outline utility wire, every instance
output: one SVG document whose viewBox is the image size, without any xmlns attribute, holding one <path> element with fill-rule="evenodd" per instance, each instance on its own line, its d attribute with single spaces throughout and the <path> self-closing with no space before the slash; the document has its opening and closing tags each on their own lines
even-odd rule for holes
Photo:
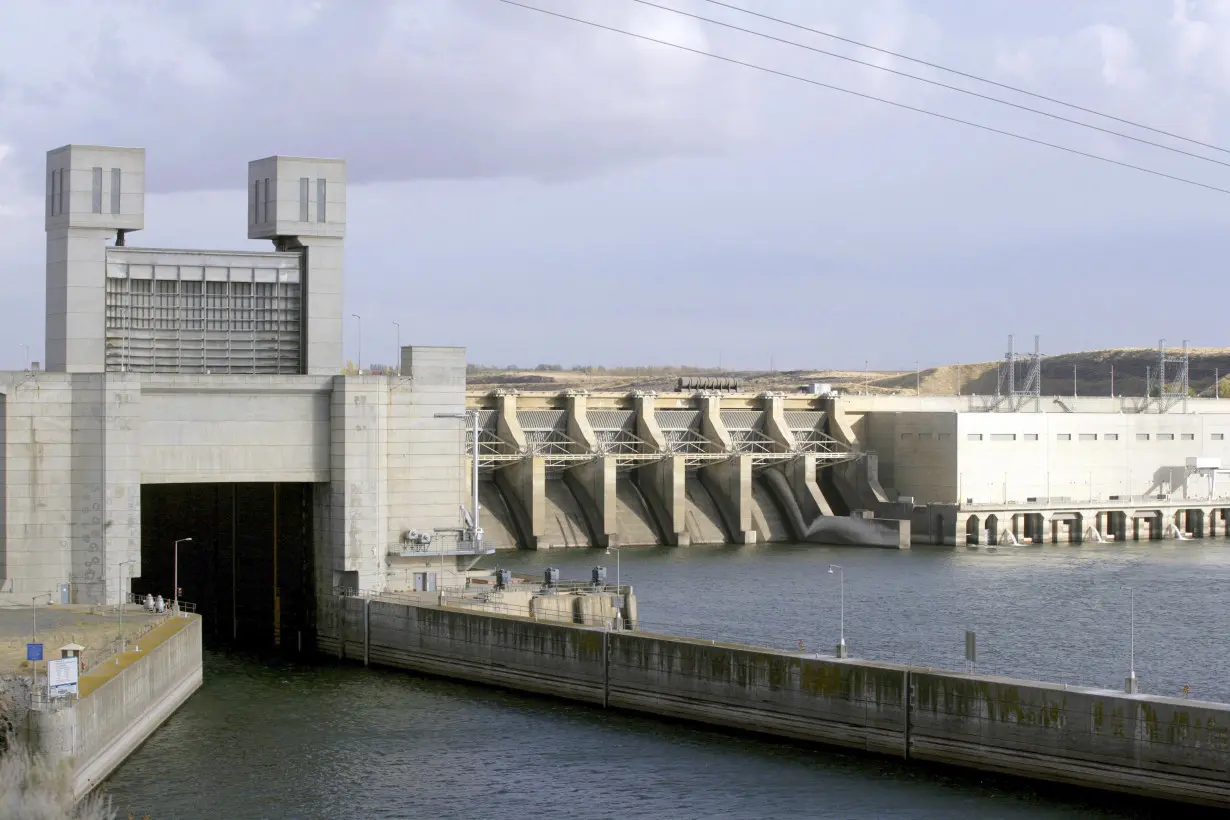
<svg viewBox="0 0 1230 820">
<path fill-rule="evenodd" d="M 828 32 L 744 8 L 719 0 L 704 0 L 712 4 L 853 45 L 871 50 L 907 61 L 994 86 L 1093 115 L 1221 152 L 1230 154 L 1230 149 L 1201 141 L 1096 110 L 1007 84 L 886 49 Z"/>
<path fill-rule="evenodd" d="M 755 64 L 587 20 L 548 10 L 512 0 L 496 0 L 498 2 L 599 29 L 674 48 L 680 50 L 823 88 L 878 102 L 940 119 L 1061 151 L 1224 194 L 1230 194 L 1230 189 L 1224 188 L 1073 148 L 899 102 Z"/>
<path fill-rule="evenodd" d="M 1013 102 L 1004 99 L 873 63 L 808 45 L 659 4 L 650 0 L 631 0 L 637 3 L 686 17 L 828 56 L 927 84 L 1078 126 L 1204 161 L 1230 167 L 1230 162 L 1217 159 L 1147 139 Z"/>
</svg>

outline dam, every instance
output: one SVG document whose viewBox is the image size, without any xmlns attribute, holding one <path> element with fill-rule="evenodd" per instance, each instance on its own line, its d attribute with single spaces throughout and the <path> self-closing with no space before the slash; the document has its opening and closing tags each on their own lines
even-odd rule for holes
<svg viewBox="0 0 1230 820">
<path fill-rule="evenodd" d="M 424 592 L 466 585 L 475 560 L 497 549 L 818 542 L 898 548 L 1223 537 L 1227 534 L 1230 404 L 1188 395 L 1184 360 L 1159 349 L 1159 394 L 1147 397 L 1043 397 L 1035 378 L 1000 396 L 924 396 L 740 392 L 737 384 L 682 381 L 676 391 L 610 393 L 467 390 L 466 349 L 416 344 L 402 347 L 396 369 L 344 373 L 342 349 L 346 179 L 342 160 L 273 156 L 247 165 L 246 236 L 270 244 L 262 250 L 146 248 L 133 243 L 144 225 L 145 150 L 71 144 L 47 153 L 46 366 L 0 374 L 0 603 L 28 604 L 35 595 L 68 605 L 114 605 L 129 595 L 170 594 L 176 580 L 213 637 L 308 650 L 319 635 L 319 603 L 340 588 L 373 592 Z"/>
<path fill-rule="evenodd" d="M 467 407 L 479 417 L 480 497 L 488 514 L 487 539 L 495 548 L 522 548 L 818 541 L 904 548 L 917 545 L 992 547 L 1003 544 L 1069 543 L 1226 537 L 1230 504 L 1229 405 L 1212 398 L 1033 397 L 1010 403 L 979 396 L 813 395 L 722 391 L 656 393 L 552 393 L 503 391 L 467 393 Z"/>
</svg>

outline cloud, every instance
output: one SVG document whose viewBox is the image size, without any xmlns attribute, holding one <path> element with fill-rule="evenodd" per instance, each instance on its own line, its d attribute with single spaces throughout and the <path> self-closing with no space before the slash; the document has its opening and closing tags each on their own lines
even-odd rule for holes
<svg viewBox="0 0 1230 820">
<path fill-rule="evenodd" d="M 147 146 L 151 192 L 239 187 L 245 161 L 272 153 L 345 156 L 353 182 L 516 176 L 557 179 L 597 173 L 634 163 L 681 156 L 703 156 L 754 144 L 797 122 L 822 130 L 861 116 L 866 109 L 737 67 L 487 0 L 409 0 L 386 2 L 212 0 L 201 4 L 64 0 L 53 15 L 43 5 L 23 4 L 6 11 L 0 46 L 0 140 L 11 146 L 30 183 L 41 177 L 43 151 L 67 142 Z M 890 81 L 853 69 L 624 0 L 527 0 L 531 4 L 697 48 L 709 48 L 788 69 L 882 85 Z M 916 31 L 932 35 L 933 26 L 899 2 L 876 0 L 853 9 L 839 0 L 791 1 L 772 11 L 904 48 Z M 772 31 L 774 26 L 693 0 L 665 0 L 668 4 Z"/>
</svg>

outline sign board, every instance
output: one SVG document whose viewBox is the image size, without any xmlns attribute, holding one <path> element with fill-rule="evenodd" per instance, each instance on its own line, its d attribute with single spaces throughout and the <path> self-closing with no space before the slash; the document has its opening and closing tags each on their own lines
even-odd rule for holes
<svg viewBox="0 0 1230 820">
<path fill-rule="evenodd" d="M 976 663 L 976 632 L 967 630 L 965 634 L 965 660 L 970 664 Z"/>
<path fill-rule="evenodd" d="M 78 690 L 79 668 L 79 660 L 76 656 L 54 660 L 49 660 L 47 666 L 49 691 L 53 694 L 76 694 Z"/>
<path fill-rule="evenodd" d="M 43 658 L 43 644 L 39 643 L 28 643 L 26 659 L 28 661 L 41 661 Z"/>
</svg>

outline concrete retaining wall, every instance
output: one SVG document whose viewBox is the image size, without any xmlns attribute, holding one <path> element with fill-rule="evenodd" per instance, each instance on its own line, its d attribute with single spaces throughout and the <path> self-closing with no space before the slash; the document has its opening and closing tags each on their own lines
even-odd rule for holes
<svg viewBox="0 0 1230 820">
<path fill-rule="evenodd" d="M 30 711 L 28 722 L 28 741 L 35 751 L 55 759 L 75 759 L 74 787 L 79 798 L 96 787 L 192 694 L 202 684 L 202 633 L 200 617 L 192 616 L 182 627 L 89 694 L 56 711 Z"/>
<path fill-rule="evenodd" d="M 724 727 L 902 757 L 1230 808 L 1230 706 L 948 672 L 867 661 L 813 657 L 795 653 L 630 632 L 614 632 L 507 617 L 357 599 L 336 601 L 344 656 L 372 663 Z"/>
</svg>

